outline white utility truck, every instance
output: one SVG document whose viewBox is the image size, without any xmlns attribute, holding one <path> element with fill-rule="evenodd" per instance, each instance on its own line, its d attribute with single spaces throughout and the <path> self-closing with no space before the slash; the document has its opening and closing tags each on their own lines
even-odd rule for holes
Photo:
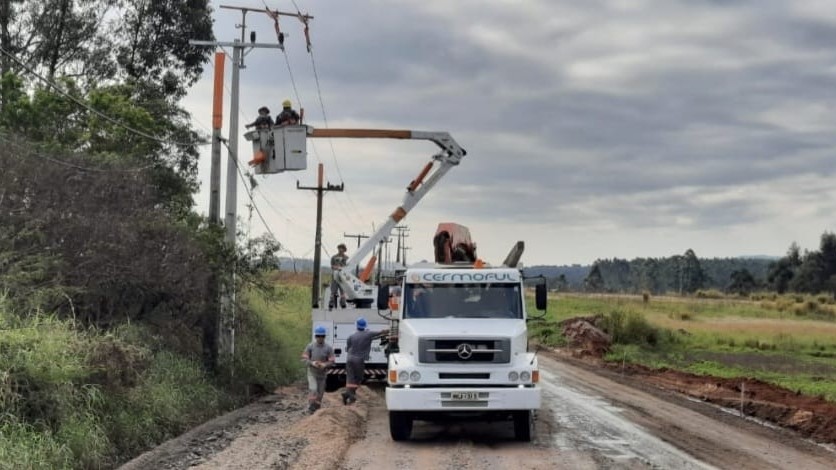
<svg viewBox="0 0 836 470">
<path fill-rule="evenodd" d="M 293 126 L 277 126 L 271 129 L 262 129 L 249 132 L 244 136 L 252 142 L 254 159 L 249 163 L 254 166 L 257 174 L 275 173 L 306 168 L 306 140 L 310 138 L 361 138 L 419 140 L 431 141 L 441 149 L 423 167 L 415 179 L 406 185 L 406 192 L 400 205 L 394 209 L 384 222 L 349 258 L 345 267 L 335 274 L 335 278 L 345 295 L 349 305 L 347 309 L 335 308 L 329 309 L 330 288 L 326 288 L 312 311 L 312 333 L 315 326 L 324 325 L 329 332 L 325 340 L 335 348 L 336 365 L 328 371 L 326 390 L 333 391 L 345 382 L 346 340 L 355 331 L 355 320 L 362 315 L 367 321 L 368 329 L 373 331 L 389 329 L 389 319 L 379 315 L 375 309 L 378 287 L 370 283 L 371 272 L 377 259 L 374 253 L 380 242 L 389 237 L 393 229 L 453 166 L 457 166 L 466 153 L 447 132 L 433 132 L 402 130 L 362 129 L 321 129 L 303 125 Z M 385 380 L 387 365 L 386 351 L 381 343 L 375 342 L 366 363 L 366 378 Z M 362 272 L 354 272 L 368 255 L 372 255 Z"/>
<path fill-rule="evenodd" d="M 535 415 L 541 404 L 538 363 L 535 354 L 528 351 L 527 320 L 524 279 L 517 266 L 524 245 L 519 241 L 501 267 L 491 267 L 479 260 L 451 261 L 443 257 L 443 248 L 436 244 L 436 263 L 408 268 L 403 278 L 397 309 L 392 312 L 393 324 L 397 325 L 397 346 L 389 356 L 386 402 L 392 440 L 409 440 L 415 420 L 433 421 L 470 419 L 487 420 L 512 420 L 516 440 L 531 441 Z M 541 283 L 535 287 L 535 305 L 538 310 L 546 310 L 546 285 Z M 383 286 L 377 306 L 382 309 L 387 302 L 388 288 Z"/>
</svg>

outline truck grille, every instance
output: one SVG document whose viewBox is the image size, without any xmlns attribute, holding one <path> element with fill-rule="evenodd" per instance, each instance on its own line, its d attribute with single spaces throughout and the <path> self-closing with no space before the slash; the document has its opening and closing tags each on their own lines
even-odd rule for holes
<svg viewBox="0 0 836 470">
<path fill-rule="evenodd" d="M 510 339 L 475 339 L 471 338 L 457 339 L 423 339 L 419 340 L 419 362 L 424 363 L 510 363 Z"/>
</svg>

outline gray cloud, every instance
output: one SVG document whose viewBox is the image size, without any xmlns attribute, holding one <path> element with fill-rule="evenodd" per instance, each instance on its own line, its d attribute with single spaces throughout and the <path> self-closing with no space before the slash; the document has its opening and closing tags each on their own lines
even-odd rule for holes
<svg viewBox="0 0 836 470">
<path fill-rule="evenodd" d="M 692 233 L 779 224 L 785 204 L 815 204 L 828 196 L 823 189 L 802 188 L 794 182 L 834 176 L 833 156 L 836 138 L 836 12 L 816 0 L 576 2 L 528 1 L 511 8 L 504 2 L 461 1 L 393 2 L 325 2 L 297 2 L 317 17 L 311 25 L 317 69 L 331 124 L 449 130 L 471 154 L 420 208 L 441 218 L 459 213 L 531 227 L 598 227 L 629 237 L 630 229 L 662 229 Z M 373 187 L 383 180 L 408 180 L 433 149 L 411 145 L 400 163 L 378 164 L 353 153 L 339 157 L 349 187 Z M 273 103 L 292 93 L 282 56 L 262 53 L 250 55 L 247 76 L 250 92 L 242 91 L 242 107 L 254 108 L 260 102 L 254 90 L 268 90 Z M 290 33 L 288 53 L 310 124 L 323 126 L 310 65 L 291 19 L 282 23 Z M 827 226 L 829 204 L 822 204 L 797 221 L 800 230 L 819 232 Z M 217 14 L 216 36 L 224 38 L 235 16 Z M 269 22 L 253 21 L 262 39 L 269 40 Z M 366 213 L 398 202 L 364 203 Z M 778 188 L 780 198 L 764 197 L 765 187 Z M 391 147 L 372 150 L 376 158 L 385 158 Z M 326 146 L 319 145 L 326 165 L 331 162 Z M 780 239 L 773 244 L 784 247 L 793 240 Z M 622 257 L 652 255 L 648 253 L 622 253 Z"/>
</svg>

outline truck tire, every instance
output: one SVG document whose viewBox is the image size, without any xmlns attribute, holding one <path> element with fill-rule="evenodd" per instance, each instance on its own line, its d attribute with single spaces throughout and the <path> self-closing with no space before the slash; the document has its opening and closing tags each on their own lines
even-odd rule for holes
<svg viewBox="0 0 836 470">
<path fill-rule="evenodd" d="M 393 441 L 402 441 L 409 440 L 412 432 L 413 422 L 413 416 L 407 412 L 397 411 L 389 411 L 389 420 L 390 434 Z"/>
<path fill-rule="evenodd" d="M 345 376 L 343 375 L 333 374 L 326 377 L 325 388 L 325 392 L 333 392 L 341 388 L 344 384 L 344 380 Z"/>
<path fill-rule="evenodd" d="M 533 412 L 529 410 L 513 411 L 514 432 L 516 441 L 530 442 L 534 433 L 534 427 Z"/>
</svg>

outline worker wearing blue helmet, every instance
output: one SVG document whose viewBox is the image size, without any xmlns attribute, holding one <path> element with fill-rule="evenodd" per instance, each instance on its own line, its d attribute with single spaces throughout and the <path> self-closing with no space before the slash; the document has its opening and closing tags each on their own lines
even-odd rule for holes
<svg viewBox="0 0 836 470">
<path fill-rule="evenodd" d="M 335 354 L 332 346 L 324 341 L 328 330 L 324 326 L 320 325 L 314 329 L 314 341 L 307 345 L 302 355 L 302 360 L 306 363 L 309 394 L 309 405 L 308 410 L 311 414 L 321 407 L 322 398 L 324 397 L 327 369 L 333 365 L 335 361 Z"/>
<path fill-rule="evenodd" d="M 359 387 L 364 379 L 365 367 L 365 361 L 369 357 L 371 349 L 371 345 L 374 340 L 384 335 L 388 334 L 388 330 L 378 331 L 371 331 L 367 329 L 368 325 L 365 318 L 360 317 L 355 320 L 356 332 L 347 338 L 346 349 L 347 354 L 346 361 L 346 390 L 342 394 L 344 405 L 356 402 L 356 391 Z"/>
</svg>

